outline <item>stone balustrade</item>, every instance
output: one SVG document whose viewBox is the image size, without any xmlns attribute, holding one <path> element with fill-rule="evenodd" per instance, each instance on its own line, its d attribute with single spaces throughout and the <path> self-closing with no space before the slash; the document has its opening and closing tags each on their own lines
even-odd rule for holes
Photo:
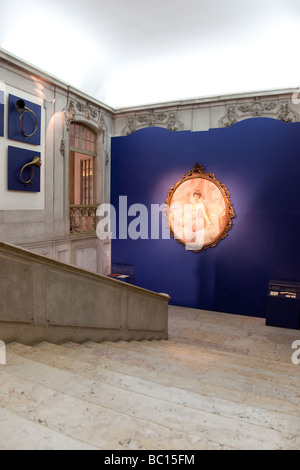
<svg viewBox="0 0 300 470">
<path fill-rule="evenodd" d="M 88 206 L 84 205 L 70 205 L 70 232 L 73 234 L 91 233 L 95 233 L 96 229 L 96 216 L 97 206 L 92 205 Z"/>
<path fill-rule="evenodd" d="M 168 295 L 155 293 L 102 275 L 93 273 L 5 243 L 0 241 L 0 339 L 6 343 L 16 341 L 26 344 L 32 344 L 42 341 L 50 341 L 57 344 L 67 341 L 83 342 L 89 340 L 98 342 L 106 340 L 115 341 L 121 340 L 166 339 L 168 335 Z"/>
</svg>

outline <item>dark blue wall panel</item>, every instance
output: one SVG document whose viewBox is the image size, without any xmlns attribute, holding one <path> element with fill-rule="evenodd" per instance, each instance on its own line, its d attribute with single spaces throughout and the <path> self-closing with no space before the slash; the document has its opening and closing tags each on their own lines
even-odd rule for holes
<svg viewBox="0 0 300 470">
<path fill-rule="evenodd" d="M 4 92 L 2 91 L 0 91 L 0 137 L 3 137 L 4 135 Z"/>
<path fill-rule="evenodd" d="M 128 195 L 128 204 L 141 203 L 150 208 L 151 204 L 161 204 L 165 202 L 169 188 L 198 162 L 208 172 L 212 172 L 229 189 L 236 216 L 228 236 L 215 247 L 196 254 L 186 250 L 173 239 L 165 240 L 112 240 L 112 262 L 135 265 L 135 281 L 137 285 L 159 292 L 168 293 L 171 297 L 171 304 L 204 309 L 264 317 L 266 313 L 268 284 L 271 279 L 300 281 L 300 186 L 299 182 L 300 168 L 300 123 L 285 123 L 270 119 L 258 118 L 243 121 L 229 128 L 211 130 L 207 132 L 172 132 L 159 128 L 149 128 L 138 131 L 129 136 L 112 138 L 112 162 L 111 203 L 118 209 L 119 196 Z"/>
<path fill-rule="evenodd" d="M 40 180 L 41 172 L 39 167 L 33 167 L 34 174 L 33 175 L 32 184 L 25 184 L 21 181 L 20 174 L 23 166 L 31 162 L 35 156 L 41 157 L 39 152 L 32 151 L 25 149 L 14 147 L 8 146 L 8 190 L 16 191 L 31 192 L 40 192 Z M 23 174 L 22 174 L 24 181 L 28 181 L 31 177 L 31 171 L 30 166 L 24 169 Z"/>
<path fill-rule="evenodd" d="M 34 114 L 28 111 L 27 110 L 21 118 L 21 113 L 16 111 L 15 105 L 18 100 L 24 98 L 11 95 L 9 95 L 8 116 L 8 138 L 14 140 L 30 144 L 40 145 L 41 127 L 41 106 L 38 105 L 27 100 L 24 100 L 27 108 L 31 110 Z M 24 128 L 25 134 L 31 137 L 28 137 L 27 137 L 21 133 L 22 128 Z M 35 132 L 35 130 L 37 123 L 37 128 Z M 34 132 L 35 133 L 31 136 L 30 135 Z"/>
</svg>

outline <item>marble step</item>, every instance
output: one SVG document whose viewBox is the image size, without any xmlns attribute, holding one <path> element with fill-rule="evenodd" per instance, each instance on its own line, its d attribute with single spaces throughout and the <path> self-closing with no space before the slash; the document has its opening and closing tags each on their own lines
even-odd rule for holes
<svg viewBox="0 0 300 470">
<path fill-rule="evenodd" d="M 190 329 L 197 331 L 211 332 L 231 338 L 236 337 L 256 337 L 257 339 L 261 338 L 275 342 L 281 342 L 285 339 L 287 340 L 294 336 L 295 330 L 281 329 L 265 325 L 266 320 L 262 318 L 248 317 L 240 317 L 232 318 L 236 315 L 221 314 L 213 315 L 213 312 L 204 312 L 192 319 L 189 319 L 184 311 L 182 318 L 169 316 L 169 330 L 171 335 L 178 330 L 184 331 Z"/>
<path fill-rule="evenodd" d="M 286 383 L 287 379 L 287 373 L 290 373 L 289 379 L 300 385 L 300 370 L 298 374 L 294 365 L 290 364 L 284 366 L 276 361 L 272 361 L 268 360 L 242 356 L 236 354 L 194 346 L 180 344 L 173 342 L 140 341 L 142 342 L 132 341 L 128 342 L 122 341 L 114 343 L 108 342 L 102 343 L 118 349 L 132 350 L 138 353 L 144 353 L 162 357 L 171 358 L 176 361 L 197 362 L 207 361 L 211 362 L 216 361 L 225 365 L 226 364 L 230 369 L 241 368 L 251 369 L 259 374 L 267 375 L 271 374 Z M 292 351 L 289 347 L 289 355 L 291 356 Z"/>
<path fill-rule="evenodd" d="M 291 404 L 285 414 L 266 409 L 261 406 L 252 406 L 247 403 L 238 403 L 229 399 L 213 397 L 199 392 L 193 392 L 159 383 L 120 373 L 97 366 L 94 371 L 82 373 L 82 363 L 72 358 L 72 369 L 70 365 L 70 360 L 68 356 L 64 362 L 61 356 L 54 363 L 53 356 L 61 352 L 57 346 L 53 354 L 53 345 L 49 348 L 51 355 L 40 354 L 30 351 L 30 355 L 34 360 L 36 356 L 44 362 L 35 363 L 23 356 L 18 358 L 16 368 L 11 363 L 10 367 L 15 375 L 21 374 L 23 378 L 33 377 L 38 380 L 45 385 L 49 383 L 44 380 L 50 381 L 54 372 L 54 378 L 64 375 L 66 382 L 62 385 L 68 390 L 73 387 L 74 379 L 69 377 L 69 373 L 76 376 L 76 385 L 73 390 L 81 390 L 80 382 L 84 379 L 89 383 L 92 381 L 91 391 L 94 387 L 103 387 L 107 385 L 116 388 L 141 394 L 146 397 L 151 397 L 187 407 L 240 420 L 265 427 L 276 429 L 281 429 L 282 432 L 298 434 L 300 425 L 296 409 L 291 410 Z M 108 406 L 114 395 L 111 393 L 104 395 L 108 397 L 106 405 Z M 24 348 L 20 347 L 19 354 L 24 354 Z M 42 377 L 45 368 L 47 372 L 46 378 Z M 61 369 L 50 366 L 56 363 Z M 289 412 L 289 420 L 286 424 L 287 412 Z M 14 354 L 9 354 L 12 362 Z M 66 369 L 73 370 L 67 373 Z M 97 381 L 93 380 L 97 375 Z M 91 396 L 88 392 L 86 396 Z"/>
<path fill-rule="evenodd" d="M 299 416 L 298 396 L 297 391 L 293 394 L 286 392 L 287 398 L 275 393 L 270 396 L 270 391 L 271 383 L 266 390 L 264 382 L 260 387 L 253 387 L 246 381 L 241 382 L 239 388 L 236 383 L 230 379 L 232 378 L 227 372 L 227 386 L 223 383 L 217 383 L 212 370 L 211 377 L 201 373 L 188 375 L 182 372 L 178 374 L 176 370 L 171 370 L 167 364 L 162 367 L 152 367 L 151 362 L 148 368 L 144 360 L 143 366 L 132 365 L 129 361 L 122 362 L 120 360 L 92 354 L 90 348 L 87 353 L 82 350 L 82 346 L 69 343 L 67 347 L 60 349 L 61 347 L 47 343 L 42 343 L 36 346 L 46 352 L 46 356 L 42 359 L 59 364 L 61 360 L 64 367 L 63 359 L 75 358 L 80 362 L 76 366 L 81 374 L 82 368 L 85 373 L 87 367 L 92 371 L 99 373 L 105 368 L 123 374 L 126 369 L 126 374 L 154 382 L 206 395 L 217 398 L 224 398 L 239 403 L 242 401 L 250 406 L 256 406 L 268 409 L 274 411 L 280 410 L 285 413 Z M 52 354 L 55 350 L 59 354 L 54 361 Z M 68 364 L 71 369 L 73 364 Z M 217 376 L 217 382 L 220 382 Z"/>
<path fill-rule="evenodd" d="M 171 449 L 179 449 L 183 447 L 189 450 L 200 449 L 217 448 L 217 444 L 206 442 L 205 436 L 201 439 L 185 433 L 172 431 L 166 427 L 130 416 L 125 414 L 70 395 L 19 377 L 12 376 L 0 369 L 1 389 L 1 406 L 7 410 L 32 422 L 41 424 L 46 428 L 99 449 L 132 450 L 152 449 L 159 450 L 166 446 Z M 30 448 L 34 449 L 34 442 Z"/>
<path fill-rule="evenodd" d="M 19 365 L 15 359 L 11 361 L 17 363 L 13 366 L 12 364 L 10 373 L 21 378 L 26 378 L 37 383 L 43 382 L 43 386 L 48 386 L 57 391 L 63 391 L 69 395 L 80 398 L 88 402 L 95 403 L 102 406 L 112 408 L 116 411 L 127 414 L 132 415 L 136 418 L 148 421 L 151 416 L 151 421 L 169 428 L 171 432 L 177 431 L 181 433 L 182 439 L 182 445 L 185 441 L 185 433 L 192 434 L 191 440 L 195 441 L 196 436 L 204 438 L 201 447 L 208 448 L 224 448 L 224 443 L 219 444 L 207 441 L 206 434 L 211 434 L 216 439 L 225 439 L 217 434 L 222 431 L 227 433 L 226 440 L 229 441 L 231 432 L 231 439 L 234 440 L 233 430 L 231 429 L 232 425 L 230 422 L 230 430 L 226 429 L 222 429 L 216 432 L 215 428 L 220 429 L 220 418 L 216 416 L 217 424 L 210 418 L 210 425 L 214 431 L 205 430 L 200 426 L 203 421 L 207 422 L 207 413 L 196 411 L 186 406 L 180 406 L 171 404 L 166 401 L 135 392 L 130 392 L 98 382 L 95 378 L 89 379 L 80 377 L 76 374 L 71 374 L 64 371 L 59 372 L 53 368 L 45 367 L 33 367 L 31 363 L 26 364 L 26 360 L 20 357 Z M 248 436 L 249 445 L 254 444 L 252 439 L 256 438 L 256 432 L 252 437 Z M 240 440 L 245 444 L 245 438 L 241 434 Z"/>
<path fill-rule="evenodd" d="M 290 363 L 290 348 L 293 341 L 299 338 L 299 331 L 267 326 L 264 318 L 249 317 L 196 310 L 193 311 L 174 307 L 170 307 L 169 312 L 169 339 L 178 343 L 202 345 L 204 346 L 213 347 L 240 354 L 251 355 L 255 357 L 259 357 L 263 354 L 265 358 L 269 356 L 272 361 L 276 355 L 278 360 Z"/>
<path fill-rule="evenodd" d="M 71 438 L 61 433 L 48 428 L 38 422 L 29 420 L 28 419 L 0 406 L 0 420 L 1 424 L 0 429 L 0 450 L 36 450 L 75 450 L 98 450 L 97 448 L 79 441 Z"/>
<path fill-rule="evenodd" d="M 171 340 L 164 342 L 162 342 L 158 349 L 174 351 L 193 351 L 197 354 L 205 352 L 214 355 L 214 354 L 223 357 L 229 361 L 229 362 L 237 361 L 237 363 L 247 363 L 251 368 L 251 365 L 261 364 L 264 368 L 267 364 L 277 370 L 282 370 L 282 366 L 278 362 L 284 362 L 286 366 L 292 368 L 291 357 L 292 350 L 291 348 L 292 342 L 290 342 L 286 345 L 276 345 L 276 349 L 285 348 L 281 350 L 281 354 L 277 353 L 273 355 L 268 355 L 266 356 L 262 354 L 260 356 L 256 355 L 241 353 L 238 351 L 230 351 L 217 346 L 202 344 L 201 342 L 191 341 L 184 341 L 179 337 L 177 341 Z M 136 345 L 145 345 L 156 349 L 155 341 L 144 341 L 139 342 L 131 341 L 126 344 Z M 114 344 L 122 345 L 127 343 L 124 341 L 120 341 Z"/>
<path fill-rule="evenodd" d="M 162 348 L 167 347 L 181 350 L 184 349 L 197 351 L 198 350 L 208 350 L 213 353 L 222 354 L 229 357 L 232 356 L 236 357 L 240 360 L 248 360 L 248 358 L 253 359 L 253 362 L 258 361 L 269 362 L 277 364 L 279 359 L 282 359 L 289 367 L 291 364 L 291 347 L 292 343 L 295 339 L 299 339 L 299 334 L 294 334 L 294 336 L 285 339 L 286 344 L 274 342 L 276 350 L 275 354 L 266 355 L 260 350 L 260 358 L 257 354 L 252 356 L 252 351 L 240 351 L 232 348 L 232 350 L 220 347 L 219 344 L 207 343 L 195 340 L 189 341 L 187 339 L 179 337 L 177 338 L 171 338 L 167 341 L 160 341 L 160 347 Z M 144 340 L 139 343 L 141 344 L 147 344 L 148 346 L 155 345 L 156 341 L 148 341 Z M 134 341 L 119 341 L 117 344 L 125 343 L 130 344 L 138 343 Z M 282 353 L 277 352 L 282 348 Z M 241 338 L 242 343 L 245 338 Z"/>
<path fill-rule="evenodd" d="M 181 395 L 177 395 L 183 404 L 192 399 L 191 407 L 195 405 L 198 396 L 199 407 L 201 407 L 201 401 L 204 396 L 203 408 L 210 400 L 215 413 L 223 414 L 223 409 L 220 405 L 220 399 L 222 404 L 226 403 L 228 414 L 230 409 L 230 400 L 240 420 L 257 422 L 272 429 L 280 419 L 282 427 L 288 431 L 290 422 L 297 420 L 299 416 L 299 407 L 297 402 L 296 404 L 280 399 L 272 399 L 268 396 L 259 396 L 248 391 L 246 386 L 243 392 L 207 384 L 203 384 L 191 379 L 183 381 L 169 374 L 151 374 L 141 368 L 133 368 L 129 365 L 125 368 L 123 364 L 114 363 L 114 370 L 119 370 L 120 374 L 126 372 L 135 375 L 135 377 L 123 375 L 123 383 L 120 376 L 110 370 L 109 363 L 105 359 L 105 365 L 108 369 L 103 369 L 103 361 L 101 360 L 102 366 L 99 366 L 99 360 L 94 357 L 90 358 L 89 354 L 81 353 L 45 343 L 40 344 L 43 349 L 40 354 L 33 349 L 28 350 L 29 356 L 49 364 L 60 367 L 91 378 L 98 377 L 101 382 L 114 374 L 117 385 L 129 389 L 130 385 L 135 390 L 139 389 L 142 393 L 153 393 L 156 385 L 166 385 L 165 396 L 166 400 L 173 395 L 171 387 L 179 389 Z M 159 383 L 153 385 L 149 381 L 150 377 Z M 25 355 L 24 347 L 21 347 L 20 354 Z M 76 352 L 76 360 L 73 353 Z M 268 429 L 264 429 L 264 435 Z M 161 393 L 158 388 L 157 394 Z M 102 374 L 106 371 L 106 376 Z M 281 410 L 280 415 L 277 410 Z"/>
<path fill-rule="evenodd" d="M 233 335 L 220 329 L 215 329 L 215 325 L 202 325 L 196 329 L 186 325 L 184 329 L 176 327 L 176 331 L 172 332 L 172 327 L 168 334 L 171 341 L 176 341 L 176 343 L 181 343 L 212 348 L 241 355 L 251 355 L 258 358 L 262 356 L 268 360 L 279 360 L 289 363 L 290 355 L 285 352 L 289 352 L 293 339 L 297 339 L 297 334 L 284 335 L 282 340 L 279 335 L 267 333 L 263 334 L 261 332 L 241 329 L 241 333 Z"/>
<path fill-rule="evenodd" d="M 135 418 L 147 423 L 151 415 L 151 423 L 160 424 L 168 427 L 173 432 L 181 432 L 181 444 L 186 441 L 185 431 L 189 433 L 188 442 L 194 444 L 197 437 L 201 437 L 201 448 L 209 448 L 225 446 L 235 448 L 249 448 L 258 449 L 271 448 L 278 449 L 282 444 L 286 448 L 293 448 L 296 444 L 297 438 L 293 437 L 291 431 L 287 434 L 269 429 L 265 441 L 260 437 L 261 432 L 265 435 L 266 429 L 260 426 L 247 423 L 240 419 L 233 419 L 193 409 L 187 406 L 179 406 L 169 402 L 167 396 L 165 400 L 155 398 L 136 392 L 130 393 L 115 387 L 105 385 L 101 382 L 97 383 L 95 375 L 90 379 L 83 379 L 76 374 L 57 370 L 37 364 L 33 367 L 30 360 L 20 357 L 18 364 L 17 355 L 13 354 L 14 349 L 10 349 L 10 373 L 17 375 L 19 379 L 24 381 L 34 380 L 36 386 L 40 387 L 39 382 L 43 380 L 43 388 L 48 387 L 69 397 L 88 402 L 88 407 L 96 405 L 114 410 L 123 415 L 134 415 Z M 32 348 L 15 345 L 19 353 L 25 353 Z M 295 421 L 292 431 L 298 436 L 300 430 Z M 79 406 L 78 413 L 83 408 Z M 62 422 L 66 421 L 62 417 Z"/>
<path fill-rule="evenodd" d="M 125 375 L 117 377 L 115 381 L 111 380 L 111 372 L 108 376 L 113 385 L 103 383 L 103 375 L 100 382 L 94 378 L 82 377 L 77 374 L 61 371 L 56 368 L 37 363 L 20 356 L 16 359 L 11 353 L 9 373 L 56 389 L 89 401 L 94 401 L 106 407 L 120 407 L 121 411 L 126 412 L 132 408 L 137 416 L 139 400 L 142 407 L 139 417 L 146 418 L 151 412 L 150 404 L 153 409 L 157 409 L 158 399 L 161 412 L 166 405 L 169 411 L 169 404 L 181 405 L 185 409 L 199 410 L 258 425 L 274 429 L 279 429 L 284 433 L 296 435 L 300 435 L 300 423 L 298 417 L 290 416 L 286 424 L 286 415 L 279 413 L 273 413 L 263 409 L 241 404 L 235 404 L 227 400 L 217 399 L 178 389 L 136 379 Z"/>
<path fill-rule="evenodd" d="M 153 369 L 157 372 L 163 373 L 166 371 L 187 381 L 191 376 L 201 382 L 207 382 L 219 386 L 230 388 L 235 388 L 243 391 L 246 387 L 259 395 L 267 393 L 267 395 L 275 398 L 279 396 L 284 399 L 298 402 L 298 395 L 299 385 L 293 378 L 282 380 L 264 372 L 259 373 L 250 369 L 233 367 L 229 369 L 227 365 L 223 366 L 222 362 L 215 361 L 213 362 L 205 360 L 194 362 L 181 362 L 171 357 L 165 360 L 150 354 L 123 349 L 123 350 L 118 349 L 113 346 L 87 342 L 83 345 L 68 343 L 64 345 L 82 352 L 90 353 L 101 359 L 111 360 L 125 364 L 129 363 L 134 366 L 146 368 L 146 370 Z"/>
<path fill-rule="evenodd" d="M 250 357 L 259 359 L 263 357 L 265 360 L 272 361 L 278 361 L 290 364 L 292 339 L 289 345 L 277 344 L 262 338 L 260 339 L 248 337 L 243 337 L 223 338 L 219 343 L 215 341 L 214 334 L 199 332 L 191 329 L 187 329 L 180 334 L 180 336 L 172 336 L 172 340 L 185 345 L 189 344 L 201 347 L 213 348 L 222 351 Z M 300 338 L 295 335 L 294 339 Z"/>
</svg>

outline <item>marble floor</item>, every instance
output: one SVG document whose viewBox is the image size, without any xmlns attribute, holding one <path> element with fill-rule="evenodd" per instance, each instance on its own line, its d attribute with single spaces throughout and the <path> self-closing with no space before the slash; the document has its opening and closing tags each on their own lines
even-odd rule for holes
<svg viewBox="0 0 300 470">
<path fill-rule="evenodd" d="M 220 450 L 224 449 L 251 450 L 300 450 L 300 365 L 292 363 L 292 343 L 300 338 L 300 331 L 266 326 L 264 319 L 169 306 L 169 341 L 161 341 L 85 343 L 81 344 L 67 343 L 63 345 L 40 343 L 33 347 L 15 343 L 6 344 L 6 365 L 0 365 L 0 450 L 16 449 L 35 450 L 53 449 L 166 450 Z"/>
</svg>

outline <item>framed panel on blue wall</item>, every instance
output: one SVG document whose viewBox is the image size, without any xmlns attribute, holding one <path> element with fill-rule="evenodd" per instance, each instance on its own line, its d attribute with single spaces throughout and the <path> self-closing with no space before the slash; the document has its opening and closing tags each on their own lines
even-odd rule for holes
<svg viewBox="0 0 300 470">
<path fill-rule="evenodd" d="M 8 138 L 13 140 L 36 145 L 40 145 L 40 139 L 41 131 L 40 133 L 41 119 L 41 106 L 22 98 L 9 94 L 8 115 Z"/>
<path fill-rule="evenodd" d="M 4 92 L 2 91 L 0 91 L 0 137 L 3 137 L 4 135 Z"/>
<path fill-rule="evenodd" d="M 41 164 L 41 156 L 39 152 L 32 151 L 25 149 L 8 146 L 8 190 L 28 192 L 40 192 L 40 178 L 41 174 L 40 170 Z"/>
</svg>

